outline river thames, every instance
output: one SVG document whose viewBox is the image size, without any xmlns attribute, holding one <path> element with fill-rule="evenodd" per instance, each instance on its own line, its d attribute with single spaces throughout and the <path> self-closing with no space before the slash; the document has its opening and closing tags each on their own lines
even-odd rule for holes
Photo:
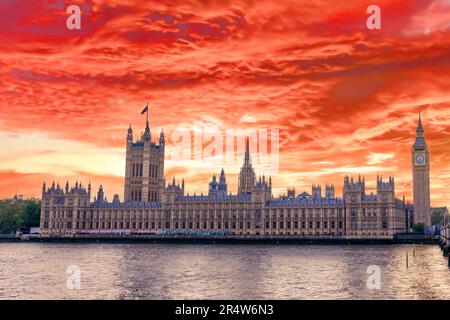
<svg viewBox="0 0 450 320">
<path fill-rule="evenodd" d="M 373 245 L 271 245 L 129 244 L 66 244 L 44 243 L 0 243 L 0 299 L 450 299 L 450 270 L 437 245 Z M 368 266 L 375 266 L 380 269 L 379 288 L 369 289 L 367 284 L 370 276 Z M 73 268 L 80 268 L 79 289 L 68 289 L 68 278 L 73 277 Z M 406 268 L 406 254 L 407 250 L 409 259 Z"/>
</svg>

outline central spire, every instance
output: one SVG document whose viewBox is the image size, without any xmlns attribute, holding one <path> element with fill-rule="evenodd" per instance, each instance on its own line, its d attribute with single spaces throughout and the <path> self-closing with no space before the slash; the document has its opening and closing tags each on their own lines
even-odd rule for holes
<svg viewBox="0 0 450 320">
<path fill-rule="evenodd" d="M 249 139 L 247 136 L 246 141 L 246 148 L 245 155 L 244 166 L 247 166 L 251 164 L 250 159 L 249 143 Z"/>
<path fill-rule="evenodd" d="M 255 173 L 252 167 L 251 162 L 250 156 L 249 137 L 246 137 L 246 149 L 245 154 L 244 163 L 240 170 L 238 185 L 238 194 L 247 194 L 251 193 L 255 185 Z"/>
</svg>

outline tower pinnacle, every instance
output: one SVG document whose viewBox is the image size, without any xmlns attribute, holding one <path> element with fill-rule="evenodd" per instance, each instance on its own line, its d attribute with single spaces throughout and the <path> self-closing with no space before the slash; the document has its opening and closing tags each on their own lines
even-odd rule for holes
<svg viewBox="0 0 450 320">
<path fill-rule="evenodd" d="M 247 166 L 251 164 L 250 154 L 249 149 L 249 139 L 247 136 L 246 141 L 246 149 L 245 153 L 244 166 Z"/>
<path fill-rule="evenodd" d="M 149 108 L 148 101 L 146 107 L 142 110 L 141 114 L 147 113 L 146 114 L 146 125 L 145 130 L 143 136 L 144 140 L 146 141 L 150 141 L 151 139 L 151 134 L 149 124 Z"/>
<path fill-rule="evenodd" d="M 422 137 L 424 132 L 421 121 L 421 112 L 419 112 L 419 118 L 418 125 L 416 130 L 417 136 L 418 136 Z"/>
<path fill-rule="evenodd" d="M 255 173 L 252 167 L 251 163 L 249 145 L 249 139 L 247 136 L 246 141 L 246 148 L 244 162 L 243 166 L 241 168 L 239 177 L 238 188 L 238 193 L 241 194 L 246 194 L 251 193 L 256 182 Z"/>
</svg>

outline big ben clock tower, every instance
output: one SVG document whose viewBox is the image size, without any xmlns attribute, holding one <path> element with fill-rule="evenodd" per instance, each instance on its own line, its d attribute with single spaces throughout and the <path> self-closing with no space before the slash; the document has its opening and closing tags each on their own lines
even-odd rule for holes
<svg viewBox="0 0 450 320">
<path fill-rule="evenodd" d="M 413 184 L 414 217 L 414 223 L 424 223 L 426 227 L 431 225 L 430 193 L 429 162 L 429 154 L 427 145 L 425 141 L 424 132 L 421 121 L 421 116 L 419 112 L 419 120 L 416 132 L 416 139 L 412 149 Z"/>
</svg>

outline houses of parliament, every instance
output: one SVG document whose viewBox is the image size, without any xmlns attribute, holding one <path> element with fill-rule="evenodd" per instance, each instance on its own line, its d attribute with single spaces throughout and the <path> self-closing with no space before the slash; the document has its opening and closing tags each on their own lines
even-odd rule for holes
<svg viewBox="0 0 450 320">
<path fill-rule="evenodd" d="M 384 180 L 377 176 L 376 194 L 366 194 L 364 177 L 344 177 L 342 198 L 335 194 L 334 185 L 326 185 L 323 191 L 321 185 L 313 185 L 310 193 L 296 194 L 294 188 L 287 188 L 287 195 L 274 197 L 272 193 L 272 179 L 264 176 L 258 178 L 252 165 L 248 138 L 242 166 L 240 170 L 237 195 L 228 192 L 226 176 L 223 169 L 218 177 L 212 176 L 207 195 L 188 195 L 185 191 L 185 181 L 165 183 L 164 174 L 165 138 L 162 131 L 157 144 L 152 139 L 147 110 L 147 120 L 145 129 L 140 138 L 135 140 L 130 126 L 126 138 L 126 157 L 124 198 L 122 202 L 116 194 L 111 202 L 106 200 L 102 185 L 93 199 L 91 187 L 80 184 L 60 186 L 53 183 L 50 187 L 43 183 L 40 228 L 41 237 L 112 236 L 148 236 L 152 235 L 185 236 L 235 236 L 270 237 L 358 239 L 392 239 L 395 235 L 410 231 L 414 223 L 423 223 L 426 227 L 431 225 L 429 166 L 429 155 L 420 116 L 412 149 L 413 204 L 406 204 L 405 200 L 396 198 L 394 176 Z"/>
</svg>

